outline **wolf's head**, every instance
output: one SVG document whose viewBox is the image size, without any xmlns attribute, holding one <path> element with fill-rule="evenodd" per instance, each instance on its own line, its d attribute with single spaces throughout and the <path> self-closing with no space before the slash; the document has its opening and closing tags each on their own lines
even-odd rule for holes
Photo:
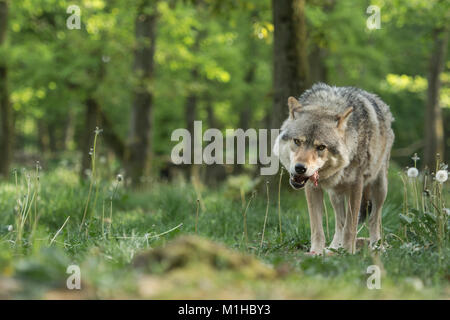
<svg viewBox="0 0 450 320">
<path fill-rule="evenodd" d="M 341 169 L 347 166 L 349 162 L 349 156 L 347 147 L 344 140 L 348 119 L 353 110 L 352 106 L 342 112 L 337 114 L 329 109 L 318 106 L 302 106 L 297 99 L 290 97 L 288 100 L 289 112 L 289 117 L 284 123 L 281 129 L 281 133 L 276 140 L 274 147 L 274 153 L 279 157 L 281 162 L 290 174 L 290 183 L 293 188 L 298 189 L 303 188 L 309 179 L 317 186 L 319 178 L 325 179 L 331 176 Z"/>
</svg>

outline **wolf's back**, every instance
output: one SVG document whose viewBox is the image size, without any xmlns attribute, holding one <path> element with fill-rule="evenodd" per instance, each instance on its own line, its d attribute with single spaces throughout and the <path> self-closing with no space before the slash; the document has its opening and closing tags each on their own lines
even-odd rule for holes
<svg viewBox="0 0 450 320">
<path fill-rule="evenodd" d="M 344 110 L 350 106 L 355 107 L 354 114 L 361 117 L 354 120 L 366 120 L 360 116 L 367 116 L 363 110 L 367 108 L 373 108 L 379 121 L 385 122 L 390 126 L 391 122 L 394 120 L 388 106 L 376 95 L 355 87 L 340 87 L 332 86 L 322 83 L 318 83 L 313 85 L 311 89 L 307 90 L 300 96 L 299 100 L 302 105 L 319 105 L 325 108 L 334 109 L 339 112 Z"/>
<path fill-rule="evenodd" d="M 391 148 L 393 141 L 394 135 L 390 125 L 394 120 L 388 105 L 383 102 L 378 96 L 361 89 L 353 87 L 338 87 L 332 86 L 322 83 L 317 83 L 310 89 L 306 91 L 300 96 L 299 100 L 302 106 L 313 106 L 321 108 L 325 113 L 326 111 L 338 114 L 344 111 L 349 107 L 353 107 L 354 111 L 349 120 L 348 125 L 352 127 L 361 135 L 367 138 L 365 142 L 367 143 L 372 137 L 386 139 L 386 147 Z"/>
</svg>

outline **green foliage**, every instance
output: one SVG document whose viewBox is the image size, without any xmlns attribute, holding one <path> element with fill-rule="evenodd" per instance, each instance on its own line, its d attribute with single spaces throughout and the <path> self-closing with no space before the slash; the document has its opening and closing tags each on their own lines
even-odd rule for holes
<svg viewBox="0 0 450 320">
<path fill-rule="evenodd" d="M 1 50 L 1 60 L 7 60 L 10 71 L 10 97 L 15 113 L 16 145 L 27 152 L 73 150 L 80 148 L 85 123 L 84 112 L 87 97 L 94 97 L 111 121 L 112 128 L 122 140 L 126 140 L 129 128 L 129 115 L 137 78 L 133 71 L 133 55 L 136 44 L 134 29 L 137 2 L 96 0 L 81 0 L 73 2 L 62 0 L 29 0 L 25 1 L 10 1 L 10 13 L 6 45 Z M 167 142 L 173 129 L 187 126 L 185 110 L 188 97 L 195 96 L 197 100 L 196 119 L 205 121 L 205 127 L 214 126 L 222 129 L 244 125 L 255 127 L 266 127 L 272 105 L 272 49 L 273 27 L 270 1 L 242 0 L 224 1 L 159 1 L 157 8 L 159 19 L 157 24 L 155 80 L 146 87 L 154 93 L 152 152 L 159 157 L 168 155 L 173 145 Z M 416 90 L 396 87 L 393 78 L 426 79 L 429 57 L 432 45 L 432 31 L 442 26 L 448 17 L 448 1 L 373 1 L 381 10 L 381 29 L 367 30 L 366 1 L 307 1 L 306 12 L 310 56 L 316 54 L 315 47 L 321 50 L 320 62 L 326 68 L 326 75 L 321 80 L 334 85 L 354 85 L 379 94 L 390 106 L 396 120 L 394 127 L 396 134 L 395 148 L 407 147 L 423 138 L 423 115 L 426 85 Z M 73 3 L 81 7 L 81 30 L 66 28 L 67 7 Z M 443 106 L 449 103 L 447 73 L 443 78 L 441 101 Z M 406 158 L 397 158 L 401 163 L 406 163 Z M 251 113 L 246 124 L 247 109 Z"/>
</svg>

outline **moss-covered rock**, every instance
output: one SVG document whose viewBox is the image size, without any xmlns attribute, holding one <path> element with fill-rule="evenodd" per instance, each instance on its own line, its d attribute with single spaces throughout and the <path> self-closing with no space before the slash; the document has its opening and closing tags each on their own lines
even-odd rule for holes
<svg viewBox="0 0 450 320">
<path fill-rule="evenodd" d="M 202 269 L 206 267 L 218 271 L 233 271 L 251 279 L 260 278 L 272 278 L 276 276 L 276 270 L 258 260 L 252 256 L 234 251 L 212 241 L 196 236 L 190 235 L 180 237 L 163 247 L 144 252 L 134 258 L 134 266 L 143 269 L 148 272 L 153 273 L 170 272 L 176 270 L 193 268 L 197 269 L 201 266 Z"/>
</svg>

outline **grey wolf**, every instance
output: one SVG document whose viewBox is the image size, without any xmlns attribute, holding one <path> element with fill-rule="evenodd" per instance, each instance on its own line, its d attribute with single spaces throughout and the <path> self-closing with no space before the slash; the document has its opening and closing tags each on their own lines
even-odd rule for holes
<svg viewBox="0 0 450 320">
<path fill-rule="evenodd" d="M 335 214 L 335 233 L 329 248 L 337 249 L 341 247 L 351 253 L 355 252 L 358 223 L 358 215 L 361 220 L 370 209 L 368 222 L 371 247 L 378 245 L 381 237 L 381 210 L 387 194 L 388 183 L 387 174 L 391 149 L 394 139 L 394 135 L 391 124 L 394 120 L 388 106 L 376 95 L 354 87 L 333 87 L 319 82 L 303 93 L 299 98 L 288 97 L 289 117 L 283 124 L 274 145 L 274 152 L 290 174 L 290 185 L 295 189 L 305 188 L 311 227 L 311 254 L 322 254 L 327 250 L 322 222 L 324 190 L 328 191 Z"/>
</svg>

